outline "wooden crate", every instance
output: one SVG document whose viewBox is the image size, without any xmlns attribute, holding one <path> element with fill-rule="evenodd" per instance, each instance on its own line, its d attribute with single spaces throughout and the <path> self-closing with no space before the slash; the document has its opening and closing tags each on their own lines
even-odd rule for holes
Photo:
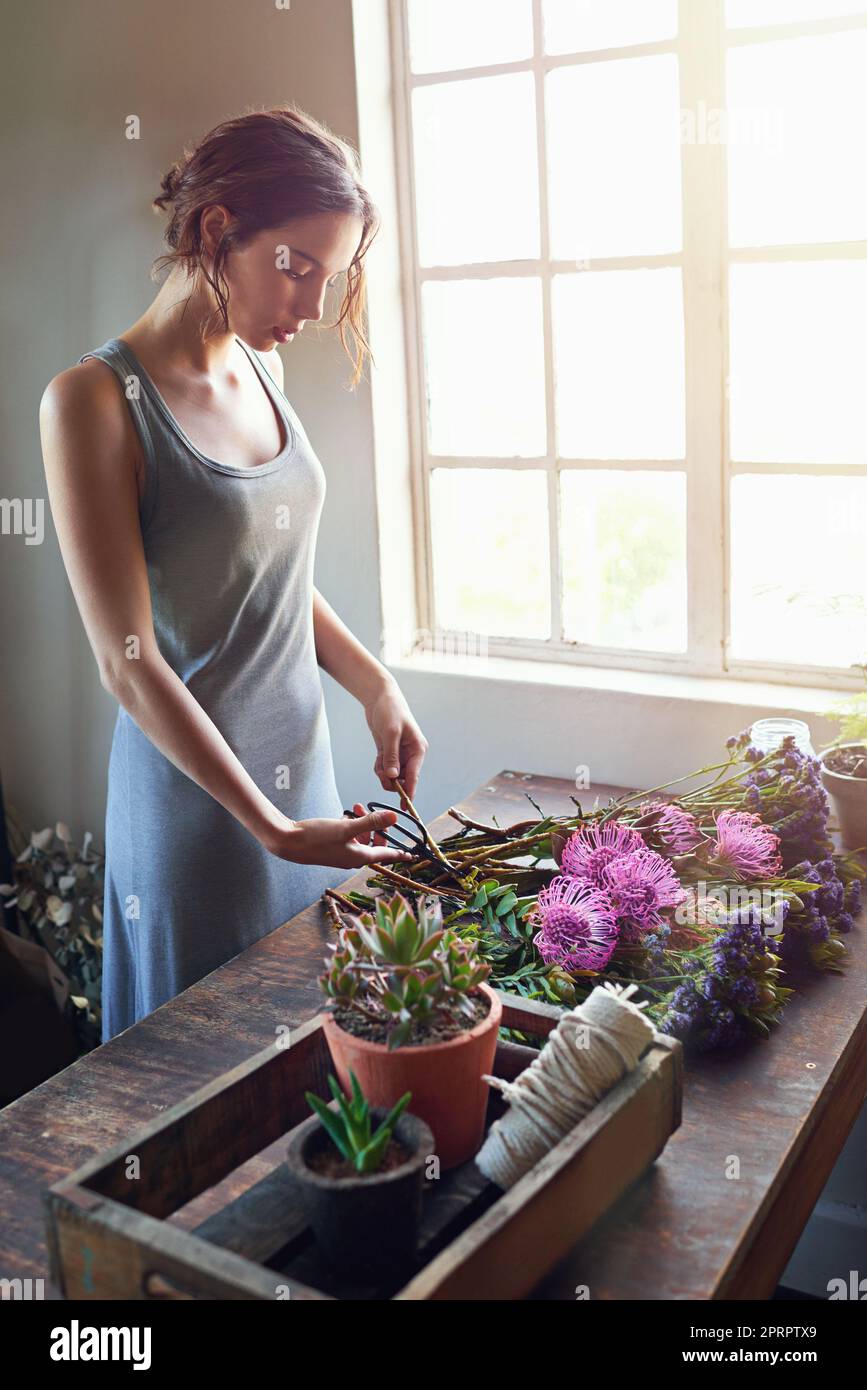
<svg viewBox="0 0 867 1390">
<path fill-rule="evenodd" d="M 280 1142 L 272 1172 L 190 1230 L 171 1222 L 175 1213 L 277 1141 L 310 1115 L 305 1089 L 330 1099 L 326 1077 L 332 1068 L 319 1016 L 293 1032 L 288 1047 L 276 1042 L 164 1113 L 122 1144 L 94 1158 L 43 1193 L 52 1277 L 67 1299 L 331 1299 L 335 1298 L 460 1299 L 516 1299 L 524 1296 L 659 1155 L 681 1119 L 682 1051 L 680 1043 L 657 1033 L 640 1063 L 576 1127 L 506 1194 L 486 1180 L 471 1161 L 426 1184 L 420 1253 L 414 1273 L 402 1286 L 362 1290 L 339 1282 L 320 1261 L 313 1238 L 300 1213 Z M 502 992 L 503 1026 L 540 1038 L 554 1027 L 563 1011 Z M 513 1079 L 537 1054 L 531 1047 L 500 1041 L 493 1070 L 500 1076 Z M 503 1112 L 503 1100 L 492 1090 L 487 1123 Z"/>
</svg>

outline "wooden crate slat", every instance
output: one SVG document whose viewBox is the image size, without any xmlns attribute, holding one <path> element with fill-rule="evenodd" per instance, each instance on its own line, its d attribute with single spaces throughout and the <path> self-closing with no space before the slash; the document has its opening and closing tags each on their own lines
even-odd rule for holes
<svg viewBox="0 0 867 1390">
<path fill-rule="evenodd" d="M 276 1042 L 194 1093 L 145 1126 L 129 1140 L 82 1166 L 73 1176 L 74 1185 L 87 1187 L 127 1206 L 154 1216 L 167 1216 L 222 1179 L 310 1113 L 303 1092 L 308 1089 L 326 1097 L 329 1056 L 318 1017 L 294 1031 L 290 1046 L 281 1048 Z M 139 1158 L 142 1178 L 130 1181 L 127 1162 L 133 1153 Z"/>
<path fill-rule="evenodd" d="M 286 1165 L 281 1165 L 193 1229 L 198 1238 L 227 1249 L 245 1254 L 248 1259 L 263 1263 L 270 1260 L 289 1243 L 299 1238 L 308 1226 L 298 1206 L 291 1175 Z"/>
<path fill-rule="evenodd" d="M 155 1218 L 105 1198 L 93 1213 L 83 1213 L 54 1194 L 51 1199 L 62 1266 L 51 1273 L 67 1299 L 102 1299 L 147 1300 L 145 1278 L 155 1272 L 167 1287 L 173 1286 L 194 1298 L 244 1300 L 252 1299 L 278 1301 L 278 1288 L 288 1288 L 288 1299 L 321 1300 L 328 1297 L 229 1250 L 223 1250 Z"/>
<path fill-rule="evenodd" d="M 571 1249 L 604 1210 L 608 1208 L 663 1150 L 680 1107 L 677 1079 L 679 1052 L 655 1047 L 580 1123 L 509 1191 L 399 1292 L 397 1299 L 516 1299 L 525 1295 L 554 1263 Z"/>
<path fill-rule="evenodd" d="M 568 1010 L 537 1000 L 531 1000 L 515 994 L 497 990 L 497 994 L 503 1007 L 502 1027 L 512 1028 L 536 1036 L 545 1037 L 556 1027 L 560 1020 Z"/>
</svg>

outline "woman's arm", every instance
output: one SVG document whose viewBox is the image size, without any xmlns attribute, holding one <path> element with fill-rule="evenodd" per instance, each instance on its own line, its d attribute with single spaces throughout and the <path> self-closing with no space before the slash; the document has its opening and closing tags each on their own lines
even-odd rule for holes
<svg viewBox="0 0 867 1390">
<path fill-rule="evenodd" d="M 422 764 L 429 745 L 414 718 L 395 678 L 354 636 L 318 591 L 314 588 L 313 606 L 315 642 L 318 664 L 362 703 L 377 750 L 374 771 L 384 789 L 394 792 L 393 779 L 399 778 L 410 801 L 414 799 Z"/>
<path fill-rule="evenodd" d="M 154 633 L 147 568 L 140 526 L 134 464 L 135 432 L 112 371 L 95 358 L 59 374 L 47 387 L 40 406 L 40 428 L 51 511 L 68 577 L 96 660 L 102 685 L 116 697 L 150 741 L 175 765 L 227 809 L 263 845 L 283 859 L 350 867 L 395 857 L 392 852 L 362 848 L 350 834 L 354 823 L 346 820 L 292 821 L 273 805 L 252 779 L 210 718 L 159 651 Z"/>
<path fill-rule="evenodd" d="M 313 618 L 315 645 L 318 664 L 363 705 L 367 705 L 385 691 L 397 687 L 397 683 L 391 674 L 352 633 L 315 587 L 313 593 Z"/>
</svg>

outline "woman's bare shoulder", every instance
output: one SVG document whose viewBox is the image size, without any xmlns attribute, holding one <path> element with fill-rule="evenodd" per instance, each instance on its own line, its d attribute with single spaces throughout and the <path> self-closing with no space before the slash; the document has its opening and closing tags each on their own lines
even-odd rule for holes
<svg viewBox="0 0 867 1390">
<path fill-rule="evenodd" d="M 40 413 L 59 414 L 73 421 L 79 418 L 92 418 L 94 411 L 103 418 L 119 417 L 123 402 L 119 392 L 119 384 L 111 367 L 100 358 L 90 358 L 62 371 L 51 379 L 43 391 Z"/>
<path fill-rule="evenodd" d="M 49 381 L 42 395 L 39 412 L 40 424 L 45 435 L 64 442 L 74 440 L 84 446 L 98 439 L 101 450 L 109 449 L 132 462 L 141 491 L 143 475 L 140 443 L 124 398 L 122 385 L 111 367 L 103 359 L 92 357 L 60 372 Z"/>
</svg>

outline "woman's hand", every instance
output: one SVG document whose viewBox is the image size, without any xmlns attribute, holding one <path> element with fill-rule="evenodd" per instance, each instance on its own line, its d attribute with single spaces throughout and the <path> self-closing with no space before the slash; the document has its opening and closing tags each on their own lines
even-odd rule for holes
<svg viewBox="0 0 867 1390">
<path fill-rule="evenodd" d="M 386 846 L 381 831 L 393 825 L 397 818 L 394 810 L 365 813 L 359 802 L 353 807 L 359 818 L 331 819 L 327 818 L 292 821 L 286 818 L 285 823 L 272 829 L 263 842 L 268 850 L 279 858 L 294 862 L 352 869 L 379 864 L 390 864 L 412 860 L 410 853 Z"/>
<path fill-rule="evenodd" d="M 377 757 L 373 769 L 385 791 L 395 792 L 394 779 L 399 778 L 410 800 L 414 800 L 421 767 L 429 745 L 416 722 L 396 682 L 390 680 L 380 692 L 364 705 L 365 715 L 377 747 Z M 408 810 L 402 797 L 402 808 Z"/>
</svg>

